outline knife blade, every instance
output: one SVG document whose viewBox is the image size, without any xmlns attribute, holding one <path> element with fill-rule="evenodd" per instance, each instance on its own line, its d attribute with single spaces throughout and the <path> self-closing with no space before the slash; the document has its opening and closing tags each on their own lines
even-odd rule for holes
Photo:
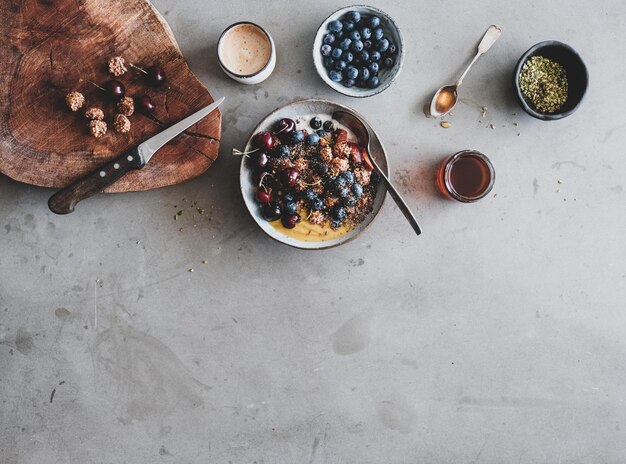
<svg viewBox="0 0 626 464">
<path fill-rule="evenodd" d="M 60 190 L 50 197 L 48 204 L 51 211 L 57 214 L 68 214 L 73 212 L 77 203 L 94 195 L 101 192 L 132 170 L 143 168 L 157 151 L 172 139 L 219 107 L 226 97 L 223 97 L 213 103 L 178 122 L 116 158 L 68 186 Z"/>
</svg>

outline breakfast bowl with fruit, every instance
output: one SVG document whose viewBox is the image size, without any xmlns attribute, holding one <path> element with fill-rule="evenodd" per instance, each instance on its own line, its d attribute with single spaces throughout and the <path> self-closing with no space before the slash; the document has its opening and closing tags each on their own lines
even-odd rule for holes
<svg viewBox="0 0 626 464">
<path fill-rule="evenodd" d="M 356 5 L 337 10 L 323 21 L 316 34 L 313 47 L 313 58 L 316 69 L 322 80 L 335 90 L 345 95 L 353 97 L 368 97 L 380 93 L 391 85 L 401 70 L 403 61 L 404 44 L 400 30 L 392 18 L 381 10 L 370 6 Z"/>
<path fill-rule="evenodd" d="M 386 190 L 369 158 L 373 157 L 384 172 L 388 173 L 387 158 L 382 143 L 370 125 L 357 113 L 345 106 L 327 100 L 309 99 L 285 105 L 266 116 L 253 131 L 246 144 L 240 170 L 240 181 L 243 200 L 253 219 L 267 235 L 280 242 L 300 249 L 322 249 L 336 246 L 354 239 L 374 220 L 384 201 Z M 351 131 L 330 116 L 340 109 L 354 114 L 366 124 L 371 134 L 369 154 Z"/>
</svg>

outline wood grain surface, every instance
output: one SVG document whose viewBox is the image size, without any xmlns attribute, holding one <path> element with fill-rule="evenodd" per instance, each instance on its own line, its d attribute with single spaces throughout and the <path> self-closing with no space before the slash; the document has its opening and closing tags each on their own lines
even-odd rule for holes
<svg viewBox="0 0 626 464">
<path fill-rule="evenodd" d="M 0 171 L 18 181 L 45 187 L 63 187 L 195 111 L 211 103 L 213 99 L 207 90 L 190 71 L 166 22 L 147 0 L 3 0 L 0 4 L 0 122 Z M 217 157 L 221 132 L 221 112 L 215 111 L 162 148 L 142 170 L 131 172 L 110 187 L 107 192 L 138 191 L 179 183 L 199 175 L 207 169 Z M 163 88 L 155 89 L 145 85 L 142 72 L 131 69 L 117 79 L 124 83 L 128 96 L 149 95 L 157 106 L 152 118 L 136 113 L 130 117 L 132 128 L 128 134 L 116 134 L 112 126 L 115 107 L 102 92 L 86 81 L 101 83 L 113 77 L 107 72 L 107 60 L 116 54 L 143 68 L 157 64 L 164 68 L 169 80 Z M 83 111 L 71 112 L 64 103 L 65 94 L 75 89 L 85 95 L 88 105 L 104 109 L 110 130 L 103 138 L 97 139 L 91 136 L 86 128 Z"/>
</svg>

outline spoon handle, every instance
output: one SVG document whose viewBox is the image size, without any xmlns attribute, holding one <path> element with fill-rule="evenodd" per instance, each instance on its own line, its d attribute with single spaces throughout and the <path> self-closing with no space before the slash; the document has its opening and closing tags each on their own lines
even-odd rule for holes
<svg viewBox="0 0 626 464">
<path fill-rule="evenodd" d="M 422 231 L 416 219 L 408 206 L 400 194 L 395 188 L 387 176 L 380 168 L 373 158 L 374 157 L 368 157 L 372 162 L 378 173 L 382 178 L 387 189 L 390 195 L 394 200 L 401 211 L 409 222 L 418 236 Z"/>
<path fill-rule="evenodd" d="M 501 29 L 497 26 L 491 25 L 486 32 L 483 37 L 478 47 L 478 53 L 483 54 L 489 50 L 493 44 L 497 41 L 501 34 Z"/>
<path fill-rule="evenodd" d="M 501 34 L 501 30 L 498 26 L 492 25 L 487 30 L 479 44 L 477 53 L 456 83 L 457 88 L 462 82 L 469 70 L 479 57 L 490 49 L 493 44 L 497 41 Z"/>
</svg>

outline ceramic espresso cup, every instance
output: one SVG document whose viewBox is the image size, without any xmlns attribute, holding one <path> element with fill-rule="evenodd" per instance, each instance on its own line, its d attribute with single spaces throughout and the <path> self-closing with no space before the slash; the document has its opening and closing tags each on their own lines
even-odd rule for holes
<svg viewBox="0 0 626 464">
<path fill-rule="evenodd" d="M 269 33 L 264 29 L 256 24 L 249 22 L 238 22 L 227 27 L 219 38 L 217 45 L 217 54 L 219 65 L 226 74 L 236 81 L 245 84 L 257 84 L 268 78 L 273 71 L 276 63 L 276 51 L 274 42 Z"/>
</svg>

